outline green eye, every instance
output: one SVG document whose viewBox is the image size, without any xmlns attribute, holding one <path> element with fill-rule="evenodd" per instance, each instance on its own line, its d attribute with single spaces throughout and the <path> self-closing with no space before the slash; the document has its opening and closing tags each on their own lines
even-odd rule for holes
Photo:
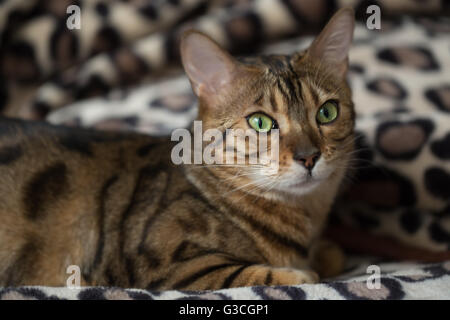
<svg viewBox="0 0 450 320">
<path fill-rule="evenodd" d="M 252 115 L 247 119 L 247 120 L 250 126 L 258 132 L 268 132 L 273 128 L 275 128 L 276 124 L 274 120 L 268 116 L 262 113 L 256 113 Z"/>
<path fill-rule="evenodd" d="M 317 120 L 319 124 L 326 124 L 331 122 L 336 119 L 338 114 L 338 110 L 336 102 L 332 101 L 326 101 L 320 108 L 316 116 L 316 120 Z"/>
</svg>

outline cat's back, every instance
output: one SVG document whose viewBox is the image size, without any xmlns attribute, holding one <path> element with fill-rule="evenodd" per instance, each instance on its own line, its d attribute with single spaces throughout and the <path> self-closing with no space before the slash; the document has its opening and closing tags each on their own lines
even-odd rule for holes
<svg viewBox="0 0 450 320">
<path fill-rule="evenodd" d="M 107 132 L 50 125 L 46 123 L 22 121 L 11 119 L 0 119 L 0 262 L 0 274 L 7 275 L 6 266 L 15 265 L 14 261 L 21 265 L 30 263 L 34 256 L 30 252 L 46 252 L 46 257 L 56 257 L 45 262 L 34 262 L 47 264 L 41 268 L 48 270 L 64 262 L 64 249 L 71 248 L 73 254 L 67 255 L 76 260 L 87 254 L 92 242 L 100 236 L 94 231 L 108 219 L 112 220 L 125 210 L 133 196 L 133 192 L 137 193 L 142 174 L 152 168 L 157 171 L 170 170 L 172 166 L 170 159 L 170 140 L 166 138 L 156 138 L 134 133 Z M 16 272 L 14 274 L 22 280 L 27 277 Z M 157 184 L 159 175 L 155 174 L 153 183 Z M 14 279 L 8 279 L 10 283 L 15 283 Z"/>
<path fill-rule="evenodd" d="M 168 162 L 171 148 L 170 141 L 167 137 L 158 138 L 136 133 L 99 131 L 95 130 L 51 125 L 43 122 L 23 121 L 14 119 L 0 118 L 0 177 L 3 181 L 0 192 L 4 191 L 9 186 L 27 179 L 33 176 L 37 189 L 43 191 L 46 180 L 53 180 L 54 190 L 63 191 L 64 185 L 72 179 L 77 180 L 86 179 L 84 185 L 89 186 L 89 180 L 94 181 L 101 176 L 111 173 L 115 170 L 122 172 L 134 171 L 149 163 Z M 32 188 L 32 181 L 27 187 Z M 14 189 L 17 193 L 21 190 Z M 56 188 L 57 183 L 60 188 Z"/>
<path fill-rule="evenodd" d="M 41 122 L 33 122 L 2 118 L 0 124 L 0 213 L 21 211 L 28 218 L 35 219 L 42 214 L 48 214 L 44 207 L 48 204 L 55 206 L 59 200 L 72 196 L 77 198 L 97 193 L 102 186 L 114 177 L 136 176 L 141 168 L 151 165 L 168 168 L 171 164 L 170 159 L 170 140 L 165 137 L 160 138 L 134 133 L 98 131 L 87 129 L 56 126 Z"/>
</svg>

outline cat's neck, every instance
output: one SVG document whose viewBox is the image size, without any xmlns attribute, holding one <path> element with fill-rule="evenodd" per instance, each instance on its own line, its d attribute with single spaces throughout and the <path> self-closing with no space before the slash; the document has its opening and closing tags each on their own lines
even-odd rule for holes
<svg viewBox="0 0 450 320">
<path fill-rule="evenodd" d="M 341 182 L 344 175 L 343 171 L 339 170 L 332 175 L 323 183 L 310 192 L 305 194 L 300 195 L 284 193 L 277 191 L 262 192 L 251 188 L 239 187 L 228 185 L 219 177 L 215 173 L 218 169 L 213 167 L 207 170 L 186 166 L 185 170 L 188 180 L 198 188 L 203 195 L 213 203 L 220 204 L 225 208 L 233 208 L 245 213 L 251 214 L 262 211 L 275 214 L 280 213 L 287 215 L 303 215 L 313 220 L 320 225 L 325 219 L 333 203 Z"/>
</svg>

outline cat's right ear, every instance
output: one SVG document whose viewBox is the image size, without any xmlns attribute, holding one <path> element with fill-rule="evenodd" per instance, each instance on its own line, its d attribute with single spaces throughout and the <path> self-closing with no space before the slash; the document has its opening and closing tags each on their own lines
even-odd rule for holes
<svg viewBox="0 0 450 320">
<path fill-rule="evenodd" d="M 233 57 L 225 51 L 221 49 L 219 45 L 207 36 L 197 31 L 190 30 L 184 33 L 181 39 L 181 47 L 180 47 L 182 63 L 186 73 L 190 80 L 194 93 L 199 97 L 207 98 L 219 94 L 223 89 L 232 84 L 233 80 L 237 72 L 237 64 Z"/>
<path fill-rule="evenodd" d="M 331 67 L 335 74 L 343 78 L 348 68 L 348 53 L 352 42 L 354 30 L 354 11 L 350 8 L 342 8 L 336 13 L 334 15 L 318 36 L 313 42 L 308 50 L 309 55 L 318 59 Z"/>
</svg>

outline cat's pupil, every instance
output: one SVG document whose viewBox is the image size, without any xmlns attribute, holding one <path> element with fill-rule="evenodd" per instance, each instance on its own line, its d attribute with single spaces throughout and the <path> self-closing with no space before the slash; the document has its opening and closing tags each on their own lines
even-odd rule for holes
<svg viewBox="0 0 450 320">
<path fill-rule="evenodd" d="M 261 128 L 262 128 L 262 118 L 260 118 L 262 117 L 258 118 L 258 127 Z"/>
<path fill-rule="evenodd" d="M 327 108 L 324 108 L 323 111 L 324 116 L 327 118 L 329 118 L 329 112 Z"/>
</svg>

